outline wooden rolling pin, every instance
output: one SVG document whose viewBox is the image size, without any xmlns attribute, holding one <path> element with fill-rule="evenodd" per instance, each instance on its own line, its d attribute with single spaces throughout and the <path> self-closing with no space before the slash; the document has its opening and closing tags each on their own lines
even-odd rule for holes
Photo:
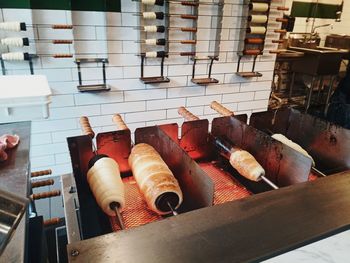
<svg viewBox="0 0 350 263">
<path fill-rule="evenodd" d="M 231 111 L 225 107 L 221 104 L 216 101 L 213 101 L 210 105 L 211 108 L 216 111 L 220 114 L 224 116 L 234 116 L 234 112 Z"/>
<path fill-rule="evenodd" d="M 47 170 L 38 171 L 34 172 L 31 173 L 31 177 L 38 177 L 52 174 L 52 170 L 51 169 L 47 169 Z"/>
<path fill-rule="evenodd" d="M 287 32 L 287 30 L 281 29 L 275 29 L 274 31 L 275 33 L 286 34 Z"/>
<path fill-rule="evenodd" d="M 124 121 L 123 120 L 120 114 L 115 114 L 112 118 L 113 123 L 117 126 L 117 130 L 128 130 L 128 128 Z"/>
<path fill-rule="evenodd" d="M 288 23 L 288 19 L 282 18 L 276 18 L 276 22 L 287 23 Z"/>
<path fill-rule="evenodd" d="M 178 114 L 182 116 L 182 117 L 188 121 L 194 121 L 199 120 L 199 117 L 196 116 L 190 112 L 184 107 L 183 106 L 178 109 Z"/>
<path fill-rule="evenodd" d="M 55 54 L 54 53 L 53 58 L 71 58 L 74 56 L 71 54 Z"/>
<path fill-rule="evenodd" d="M 84 116 L 83 115 L 80 119 L 80 123 L 83 134 L 86 135 L 90 136 L 93 139 L 95 136 L 95 134 L 91 127 L 88 117 Z"/>
<path fill-rule="evenodd" d="M 246 38 L 245 41 L 246 44 L 262 44 L 264 43 L 264 39 L 262 38 Z"/>
<path fill-rule="evenodd" d="M 49 180 L 40 181 L 32 182 L 31 184 L 32 188 L 37 188 L 45 186 L 53 185 L 54 184 L 54 180 L 52 179 L 47 179 Z"/>
<path fill-rule="evenodd" d="M 285 39 L 281 39 L 277 40 L 272 40 L 272 43 L 279 44 L 281 44 L 285 42 L 287 40 Z"/>
<path fill-rule="evenodd" d="M 60 196 L 61 194 L 60 190 L 54 190 L 52 191 L 39 193 L 37 194 L 33 194 L 29 197 L 33 200 L 37 200 L 42 199 L 49 198 L 57 196 Z"/>
<path fill-rule="evenodd" d="M 52 43 L 55 44 L 71 44 L 74 42 L 71 40 L 52 40 Z"/>
<path fill-rule="evenodd" d="M 44 226 L 46 227 L 58 224 L 61 222 L 61 218 L 50 218 L 52 219 L 45 220 L 43 223 Z"/>
<path fill-rule="evenodd" d="M 246 55 L 254 55 L 256 56 L 261 54 L 262 52 L 261 50 L 257 49 L 246 49 L 248 50 L 243 50 L 243 54 Z"/>
<path fill-rule="evenodd" d="M 73 25 L 63 24 L 54 24 L 56 25 L 52 25 L 52 29 L 73 29 Z"/>
</svg>

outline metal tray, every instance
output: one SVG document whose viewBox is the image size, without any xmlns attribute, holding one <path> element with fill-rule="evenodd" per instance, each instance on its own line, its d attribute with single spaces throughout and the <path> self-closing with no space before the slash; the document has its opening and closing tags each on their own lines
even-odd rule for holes
<svg viewBox="0 0 350 263">
<path fill-rule="evenodd" d="M 26 210 L 27 205 L 29 202 L 29 200 L 25 198 L 19 197 L 15 195 L 4 190 L 0 189 L 0 256 L 4 250 L 6 246 L 9 242 L 22 217 Z"/>
</svg>

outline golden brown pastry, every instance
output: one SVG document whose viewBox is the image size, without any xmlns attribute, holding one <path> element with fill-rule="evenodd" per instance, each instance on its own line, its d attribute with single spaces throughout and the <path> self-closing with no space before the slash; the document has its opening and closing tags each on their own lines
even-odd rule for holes
<svg viewBox="0 0 350 263">
<path fill-rule="evenodd" d="M 261 165 L 257 162 L 253 155 L 252 155 L 248 152 L 241 149 L 235 149 L 231 154 L 229 162 L 241 175 L 250 180 L 255 181 L 260 181 L 261 177 L 265 175 L 265 171 Z"/>
<path fill-rule="evenodd" d="M 161 215 L 171 213 L 170 208 L 163 203 L 168 200 L 172 207 L 176 209 L 181 205 L 183 198 L 181 189 L 176 179 L 157 151 L 151 146 L 145 143 L 141 143 L 134 146 L 129 157 L 129 163 L 138 186 L 144 197 L 150 209 Z"/>
</svg>

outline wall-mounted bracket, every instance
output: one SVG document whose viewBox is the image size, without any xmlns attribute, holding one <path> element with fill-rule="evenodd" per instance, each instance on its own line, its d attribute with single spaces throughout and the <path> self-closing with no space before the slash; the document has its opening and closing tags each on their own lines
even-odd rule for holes
<svg viewBox="0 0 350 263">
<path fill-rule="evenodd" d="M 252 70 L 247 72 L 240 72 L 241 59 L 244 57 L 241 55 L 239 55 L 238 63 L 237 66 L 237 70 L 236 74 L 241 77 L 246 78 L 260 77 L 264 76 L 259 72 L 256 72 L 255 69 L 256 61 L 258 56 L 254 56 L 253 64 L 252 66 Z"/>
<path fill-rule="evenodd" d="M 216 79 L 211 77 L 212 68 L 214 60 L 219 61 L 218 56 L 210 56 L 201 58 L 197 57 L 194 57 L 193 59 L 192 76 L 191 82 L 196 84 L 199 85 L 205 85 L 217 83 L 220 82 Z M 196 64 L 198 60 L 210 60 L 208 76 L 207 78 L 195 78 L 195 74 Z"/>
<path fill-rule="evenodd" d="M 141 75 L 140 79 L 143 83 L 148 84 L 154 84 L 159 83 L 170 82 L 170 79 L 166 77 L 164 77 L 164 61 L 166 56 L 162 56 L 161 58 L 160 71 L 160 76 L 148 77 L 144 77 L 144 63 L 146 58 L 145 54 L 141 54 Z"/>
<path fill-rule="evenodd" d="M 38 56 L 34 54 L 31 54 L 25 53 L 24 57 L 25 59 L 23 60 L 28 61 L 29 65 L 30 73 L 32 75 L 34 75 L 34 71 L 33 60 L 34 59 L 38 58 Z M 6 75 L 6 69 L 4 60 L 3 60 L 0 55 L 0 62 L 2 71 L 2 75 Z"/>
<path fill-rule="evenodd" d="M 75 62 L 77 65 L 79 84 L 77 87 L 79 91 L 84 92 L 90 92 L 105 91 L 109 91 L 110 87 L 106 84 L 106 71 L 105 66 L 108 62 L 108 58 L 85 58 L 83 59 L 76 59 Z M 102 63 L 103 84 L 97 84 L 83 85 L 82 82 L 81 64 L 85 64 L 88 63 Z"/>
</svg>

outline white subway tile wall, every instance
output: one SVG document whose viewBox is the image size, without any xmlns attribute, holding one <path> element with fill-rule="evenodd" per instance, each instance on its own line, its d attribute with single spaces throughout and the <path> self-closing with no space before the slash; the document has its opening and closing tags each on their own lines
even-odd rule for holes
<svg viewBox="0 0 350 263">
<path fill-rule="evenodd" d="M 138 39 L 138 32 L 132 28 L 137 24 L 137 18 L 131 14 L 137 11 L 136 3 L 129 0 L 122 0 L 122 13 L 113 13 L 48 10 L 28 10 L 2 9 L 0 13 L 0 21 L 24 21 L 43 25 L 72 23 L 75 25 L 73 34 L 70 30 L 53 30 L 45 26 L 14 35 L 27 35 L 32 38 L 36 35 L 38 42 L 35 49 L 38 54 L 72 53 L 77 57 L 99 57 L 108 56 L 109 62 L 107 66 L 107 81 L 111 88 L 111 92 L 91 93 L 78 93 L 78 74 L 73 59 L 57 59 L 42 57 L 35 62 L 35 73 L 47 76 L 53 92 L 50 119 L 32 122 L 32 137 L 31 162 L 32 170 L 52 168 L 54 177 L 68 172 L 72 170 L 66 141 L 66 137 L 80 135 L 79 116 L 88 115 L 95 131 L 107 131 L 115 129 L 111 120 L 113 113 L 120 113 L 133 132 L 138 127 L 175 122 L 181 124 L 183 120 L 177 114 L 177 107 L 184 106 L 200 117 L 211 120 L 218 115 L 208 107 L 212 100 L 217 100 L 238 113 L 251 114 L 255 110 L 266 111 L 271 85 L 275 56 L 268 54 L 259 58 L 256 67 L 265 74 L 263 78 L 243 79 L 235 74 L 238 58 L 236 53 L 239 41 L 239 30 L 243 0 L 225 0 L 223 30 L 221 35 L 220 56 L 219 61 L 214 63 L 212 75 L 220 80 L 219 84 L 207 86 L 197 86 L 191 82 L 192 62 L 189 58 L 172 56 L 165 61 L 165 73 L 171 80 L 168 84 L 146 85 L 139 81 L 140 71 L 140 59 L 134 54 L 139 52 L 139 46 L 133 42 Z M 198 23 L 198 39 L 197 50 L 206 55 L 213 44 L 216 26 L 213 6 L 201 6 L 199 10 L 200 17 Z M 83 66 L 82 75 L 86 84 L 102 82 L 102 70 L 97 64 Z M 5 63 L 9 74 L 29 74 L 27 63 Z M 45 211 L 45 217 L 56 215 L 63 216 L 61 198 L 56 198 L 54 202 L 58 207 L 54 208 L 49 201 L 41 201 L 40 208 L 46 202 L 50 206 L 49 212 Z M 54 45 L 41 42 L 41 40 L 68 39 L 75 39 L 74 46 Z M 153 62 L 146 62 L 145 75 L 159 74 L 160 67 Z M 208 74 L 208 61 L 198 63 L 196 70 L 198 76 Z M 190 10 L 180 5 L 171 4 L 171 13 L 184 13 Z M 190 36 L 186 33 L 171 31 L 169 39 L 184 39 Z M 171 18 L 172 26 L 189 26 L 189 21 L 182 21 L 178 18 Z M 272 28 L 280 26 L 272 21 L 283 14 L 279 12 L 272 12 L 270 19 Z M 269 33 L 266 42 L 269 47 L 277 47 L 270 44 L 272 39 L 279 38 L 278 34 Z M 252 59 L 243 59 L 243 68 L 251 67 Z M 178 45 L 171 45 L 171 51 L 180 50 Z M 272 5 L 281 5 L 282 0 L 275 0 Z M 55 186 L 59 187 L 59 179 L 57 177 Z"/>
</svg>

